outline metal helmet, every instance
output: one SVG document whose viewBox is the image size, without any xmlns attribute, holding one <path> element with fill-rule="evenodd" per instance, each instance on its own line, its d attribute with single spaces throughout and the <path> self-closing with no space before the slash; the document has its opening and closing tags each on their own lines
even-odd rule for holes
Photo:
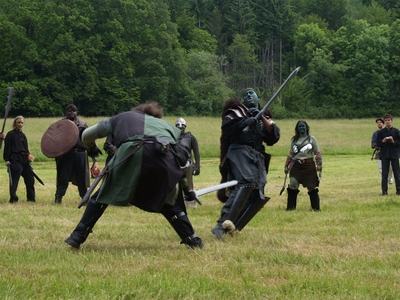
<svg viewBox="0 0 400 300">
<path fill-rule="evenodd" d="M 175 126 L 181 130 L 182 131 L 184 131 L 186 127 L 186 123 L 185 119 L 181 118 L 178 118 L 176 121 Z"/>
</svg>

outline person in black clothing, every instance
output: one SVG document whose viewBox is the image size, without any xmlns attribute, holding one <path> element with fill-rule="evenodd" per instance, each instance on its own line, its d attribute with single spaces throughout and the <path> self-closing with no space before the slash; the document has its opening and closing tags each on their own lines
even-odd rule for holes
<svg viewBox="0 0 400 300">
<path fill-rule="evenodd" d="M 18 116 L 13 120 L 12 130 L 8 132 L 5 138 L 5 146 L 3 156 L 6 165 L 11 175 L 10 190 L 9 188 L 10 198 L 9 203 L 14 203 L 19 200 L 17 194 L 16 194 L 20 177 L 21 175 L 24 179 L 26 189 L 27 201 L 36 202 L 35 195 L 34 178 L 33 171 L 30 164 L 35 158 L 29 153 L 28 141 L 26 135 L 22 131 L 25 121 L 23 116 Z"/>
<path fill-rule="evenodd" d="M 376 122 L 378 128 L 373 134 L 371 140 L 371 146 L 374 150 L 373 157 L 370 159 L 376 159 L 378 163 L 378 170 L 381 176 L 382 176 L 382 163 L 380 159 L 380 149 L 377 144 L 378 142 L 378 133 L 384 126 L 384 122 L 383 118 L 378 118 L 375 120 L 375 124 Z M 389 185 L 393 183 L 392 175 L 393 175 L 392 169 L 390 166 L 389 170 L 388 181 Z"/>
<path fill-rule="evenodd" d="M 280 137 L 280 129 L 272 119 L 272 113 L 267 109 L 259 120 L 255 117 L 259 111 L 259 97 L 256 91 L 252 87 L 243 91 L 243 105 L 236 99 L 231 99 L 226 101 L 223 108 L 221 134 L 220 172 L 222 176 L 221 182 L 237 179 L 238 183 L 228 197 L 219 191 L 218 198 L 224 205 L 221 210 L 221 213 L 216 225 L 212 228 L 212 232 L 217 239 L 221 239 L 224 235 L 242 230 L 247 224 L 270 199 L 264 195 L 264 190 L 267 180 L 268 167 L 270 155 L 266 153 L 264 143 L 270 147 L 279 141 Z"/>
<path fill-rule="evenodd" d="M 388 180 L 389 168 L 391 165 L 395 181 L 396 189 L 396 194 L 400 196 L 400 177 L 399 158 L 400 136 L 400 131 L 392 126 L 392 122 L 393 118 L 389 113 L 384 116 L 385 127 L 381 129 L 378 133 L 378 145 L 380 148 L 380 158 L 382 162 L 382 178 L 381 180 L 382 196 L 386 196 L 388 193 Z"/>
<path fill-rule="evenodd" d="M 81 198 L 84 196 L 90 183 L 90 176 L 88 158 L 85 148 L 80 138 L 76 141 L 76 144 L 72 150 L 64 155 L 56 159 L 57 179 L 57 184 L 55 196 L 55 203 L 60 204 L 62 203 L 62 199 L 66 192 L 70 181 L 78 187 L 79 194 Z M 63 119 L 68 119 L 76 124 L 80 133 L 89 126 L 82 120 L 77 117 L 77 107 L 73 104 L 71 104 L 66 107 L 66 117 Z"/>
</svg>

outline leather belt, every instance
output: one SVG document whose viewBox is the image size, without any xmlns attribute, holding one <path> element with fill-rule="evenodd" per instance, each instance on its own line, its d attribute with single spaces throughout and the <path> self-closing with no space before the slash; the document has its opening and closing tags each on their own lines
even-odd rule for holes
<svg viewBox="0 0 400 300">
<path fill-rule="evenodd" d="M 305 159 L 297 159 L 296 162 L 300 164 L 309 163 L 313 162 L 313 158 L 307 158 Z"/>
</svg>

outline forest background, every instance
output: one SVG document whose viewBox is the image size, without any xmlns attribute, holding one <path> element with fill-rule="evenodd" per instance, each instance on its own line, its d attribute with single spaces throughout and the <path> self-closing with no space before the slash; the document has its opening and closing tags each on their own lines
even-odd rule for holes
<svg viewBox="0 0 400 300">
<path fill-rule="evenodd" d="M 242 89 L 250 86 L 258 89 L 265 103 L 294 68 L 300 66 L 298 75 L 271 106 L 276 118 L 366 118 L 380 116 L 387 112 L 400 116 L 400 71 L 400 2 L 396 0 L 159 0 L 0 0 L 0 104 L 6 104 L 9 86 L 15 86 L 14 100 L 9 116 L 48 117 L 63 115 L 65 106 L 71 103 L 77 104 L 81 116 L 109 116 L 149 100 L 161 102 L 167 115 L 219 116 L 223 102 L 232 97 L 238 97 Z"/>
</svg>

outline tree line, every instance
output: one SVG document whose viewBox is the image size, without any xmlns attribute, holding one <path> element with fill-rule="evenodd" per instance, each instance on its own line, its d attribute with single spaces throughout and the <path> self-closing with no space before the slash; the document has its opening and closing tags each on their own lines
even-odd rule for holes
<svg viewBox="0 0 400 300">
<path fill-rule="evenodd" d="M 146 101 L 159 101 L 167 114 L 182 115 L 219 116 L 224 100 L 239 96 L 245 87 L 256 87 L 266 102 L 294 69 L 299 65 L 300 71 L 271 106 L 276 118 L 355 118 L 380 116 L 387 112 L 399 116 L 400 80 L 400 3 L 395 0 L 51 0 L 0 0 L 0 84 L 2 88 L 0 103 L 7 103 L 8 86 L 14 86 L 15 90 L 10 115 L 22 114 L 26 117 L 43 117 L 63 115 L 65 106 L 71 103 L 77 105 L 81 116 L 109 116 Z"/>
</svg>

